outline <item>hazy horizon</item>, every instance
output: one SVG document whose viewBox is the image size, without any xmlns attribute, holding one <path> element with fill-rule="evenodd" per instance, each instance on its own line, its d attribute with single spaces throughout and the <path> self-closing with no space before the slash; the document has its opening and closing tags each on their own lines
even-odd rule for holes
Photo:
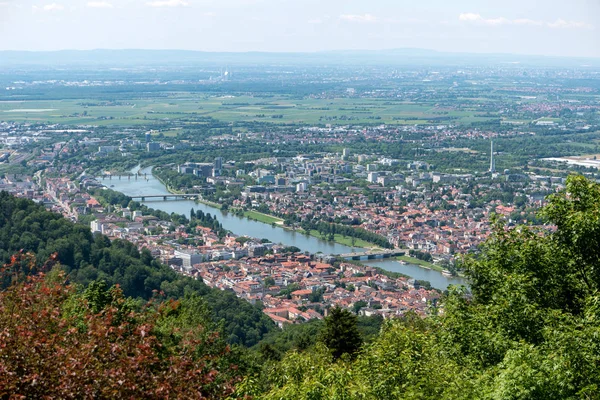
<svg viewBox="0 0 600 400">
<path fill-rule="evenodd" d="M 70 0 L 0 0 L 0 50 L 40 51 L 110 49 L 179 50 L 214 52 L 255 52 L 290 53 L 359 50 L 391 50 L 401 48 L 425 49 L 454 53 L 533 55 L 568 57 L 600 58 L 600 2 L 594 0 L 546 1 L 541 8 L 536 0 L 509 0 L 484 4 L 474 0 L 445 1 L 437 0 L 403 3 L 390 0 L 371 2 L 360 0 L 320 2 L 316 0 L 293 2 L 289 0 L 100 0 L 91 1 Z"/>
<path fill-rule="evenodd" d="M 86 49 L 68 48 L 52 50 L 32 50 L 0 49 L 0 53 L 58 53 L 79 52 L 83 53 L 88 52 L 180 52 L 218 54 L 265 54 L 270 55 L 287 54 L 291 55 L 298 54 L 343 53 L 353 54 L 358 53 L 364 53 L 409 52 L 437 55 L 459 55 L 482 56 L 513 56 L 555 58 L 590 59 L 600 59 L 600 55 L 596 56 L 589 56 L 551 55 L 511 52 L 492 52 L 447 51 L 424 48 L 398 47 L 400 48 L 366 49 L 362 49 L 336 48 L 324 50 L 309 50 L 305 51 L 281 50 L 243 50 L 237 51 L 201 50 L 181 48 L 92 48 Z"/>
<path fill-rule="evenodd" d="M 444 52 L 426 49 L 341 50 L 330 50 L 311 52 L 210 52 L 194 50 L 166 49 L 109 49 L 69 50 L 52 51 L 0 51 L 0 67 L 37 66 L 107 67 L 158 66 L 211 66 L 215 65 L 237 67 L 243 66 L 274 65 L 326 67 L 343 66 L 413 66 L 446 67 L 450 66 L 461 67 L 471 66 L 502 67 L 549 67 L 568 68 L 573 67 L 600 68 L 600 58 L 594 57 L 521 55 L 505 53 L 466 53 Z"/>
</svg>

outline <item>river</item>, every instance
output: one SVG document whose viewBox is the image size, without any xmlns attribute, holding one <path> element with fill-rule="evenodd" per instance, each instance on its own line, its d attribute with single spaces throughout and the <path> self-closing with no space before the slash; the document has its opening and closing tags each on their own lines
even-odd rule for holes
<svg viewBox="0 0 600 400">
<path fill-rule="evenodd" d="M 238 235 L 245 235 L 256 238 L 266 238 L 273 242 L 297 247 L 310 253 L 339 254 L 348 253 L 362 250 L 319 239 L 296 232 L 234 215 L 211 206 L 189 200 L 164 200 L 160 199 L 143 202 L 148 207 L 161 210 L 169 213 L 173 212 L 189 216 L 191 209 L 201 210 L 205 213 L 210 213 L 217 218 L 224 228 Z M 97 178 L 102 184 L 128 196 L 153 195 L 159 195 L 170 194 L 165 186 L 157 179 L 151 175 L 151 167 L 140 171 L 147 174 L 147 179 L 140 175 L 137 180 L 133 177 L 111 178 Z M 412 264 L 404 264 L 391 260 L 365 260 L 364 264 L 376 266 L 389 271 L 399 272 L 417 279 L 430 281 L 433 287 L 444 289 L 450 284 L 462 284 L 464 280 L 457 278 L 448 278 L 436 271 L 428 270 Z M 134 174 L 138 169 L 133 169 Z"/>
<path fill-rule="evenodd" d="M 455 285 L 466 285 L 465 279 L 460 277 L 447 277 L 443 275 L 438 271 L 425 269 L 416 265 L 408 264 L 402 264 L 397 261 L 387 259 L 383 260 L 375 260 L 363 261 L 368 265 L 380 268 L 389 271 L 401 273 L 412 277 L 419 280 L 429 281 L 434 288 L 442 289 L 446 289 L 450 284 Z"/>
</svg>

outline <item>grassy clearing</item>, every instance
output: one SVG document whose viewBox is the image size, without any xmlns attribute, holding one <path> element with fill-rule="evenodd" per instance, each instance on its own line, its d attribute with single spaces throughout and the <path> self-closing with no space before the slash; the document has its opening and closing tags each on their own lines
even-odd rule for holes
<svg viewBox="0 0 600 400">
<path fill-rule="evenodd" d="M 401 256 L 397 257 L 398 260 L 407 262 L 408 263 L 425 267 L 442 272 L 443 268 L 428 262 L 415 258 L 408 256 L 404 255 L 406 256 Z"/>
<path fill-rule="evenodd" d="M 344 236 L 340 234 L 334 234 L 334 242 L 343 245 L 350 247 L 361 248 L 379 248 L 375 244 L 356 238 L 354 240 L 354 244 L 352 244 L 352 237 Z M 317 230 L 313 230 L 309 232 L 311 236 L 324 240 L 328 240 L 322 237 Z"/>
<path fill-rule="evenodd" d="M 222 207 L 222 205 L 218 203 L 216 203 L 201 199 L 197 199 L 196 202 L 208 205 L 215 208 L 221 209 Z"/>
<path fill-rule="evenodd" d="M 268 224 L 280 224 L 284 221 L 282 219 L 265 214 L 254 211 L 245 211 L 244 214 L 247 218 L 260 222 Z"/>
</svg>

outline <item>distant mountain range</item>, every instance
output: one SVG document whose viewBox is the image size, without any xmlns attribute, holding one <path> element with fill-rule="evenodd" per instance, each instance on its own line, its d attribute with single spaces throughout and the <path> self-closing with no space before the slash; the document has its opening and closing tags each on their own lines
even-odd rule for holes
<svg viewBox="0 0 600 400">
<path fill-rule="evenodd" d="M 509 65 L 550 66 L 587 66 L 600 67 L 600 58 L 575 58 L 506 54 L 482 54 L 441 52 L 424 49 L 403 48 L 386 50 L 345 50 L 333 51 L 284 53 L 266 52 L 210 52 L 179 50 L 69 50 L 45 52 L 11 51 L 0 51 L 0 66 L 90 66 L 179 65 L 312 65 L 438 65 L 478 65 L 487 66 L 504 64 Z"/>
</svg>

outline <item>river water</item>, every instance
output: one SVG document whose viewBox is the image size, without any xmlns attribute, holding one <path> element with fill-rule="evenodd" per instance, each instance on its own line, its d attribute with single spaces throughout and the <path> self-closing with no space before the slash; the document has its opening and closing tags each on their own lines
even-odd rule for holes
<svg viewBox="0 0 600 400">
<path fill-rule="evenodd" d="M 443 275 L 438 271 L 430 270 L 411 264 L 402 264 L 397 261 L 386 259 L 384 260 L 371 260 L 363 262 L 369 265 L 374 266 L 389 271 L 401 273 L 412 277 L 419 280 L 429 281 L 434 288 L 445 289 L 450 285 L 466 285 L 465 279 L 460 277 L 447 277 Z"/>
<path fill-rule="evenodd" d="M 189 200 L 165 200 L 159 199 L 142 202 L 148 207 L 161 210 L 169 213 L 173 212 L 189 216 L 191 209 L 198 210 L 211 214 L 217 218 L 224 228 L 238 235 L 245 235 L 256 238 L 265 238 L 275 243 L 282 243 L 289 246 L 295 246 L 310 253 L 339 254 L 361 251 L 361 248 L 353 248 L 281 228 L 234 215 L 208 205 Z M 165 186 L 158 180 L 151 175 L 151 167 L 140 171 L 147 174 L 145 178 L 139 175 L 138 179 L 123 177 L 119 179 L 115 177 L 111 179 L 105 178 L 97 178 L 102 184 L 128 196 L 153 195 L 164 195 L 169 193 Z M 391 260 L 364 260 L 365 264 L 379 267 L 386 270 L 403 273 L 417 279 L 430 281 L 433 287 L 445 290 L 449 284 L 463 284 L 464 280 L 457 278 L 447 278 L 437 271 L 429 270 L 410 264 L 404 264 Z M 138 169 L 133 169 L 134 174 Z"/>
</svg>

